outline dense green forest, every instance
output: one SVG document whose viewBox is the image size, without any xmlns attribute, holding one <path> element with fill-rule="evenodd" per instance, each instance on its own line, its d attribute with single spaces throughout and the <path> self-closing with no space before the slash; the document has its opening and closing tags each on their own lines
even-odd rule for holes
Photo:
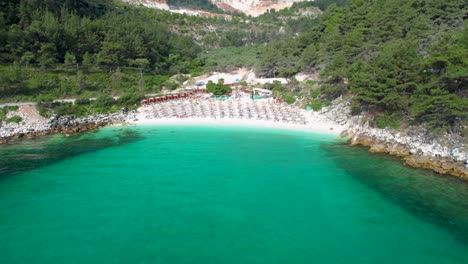
<svg viewBox="0 0 468 264">
<path fill-rule="evenodd" d="M 189 37 L 172 33 L 167 23 L 161 22 L 162 18 L 156 15 L 153 10 L 126 6 L 122 4 L 118 5 L 109 0 L 29 1 L 0 1 L 0 63 L 0 97 L 7 100 L 12 98 L 22 100 L 34 98 L 40 95 L 44 97 L 95 96 L 102 94 L 121 94 L 131 92 L 145 92 L 159 89 L 167 80 L 167 76 L 174 73 L 183 72 L 190 68 L 200 49 Z"/>
<path fill-rule="evenodd" d="M 234 15 L 231 20 L 224 17 L 197 17 L 131 6 L 112 0 L 0 0 L 0 101 L 40 100 L 71 97 L 89 98 L 104 95 L 124 95 L 136 99 L 147 93 L 157 93 L 162 89 L 176 89 L 179 82 L 170 76 L 180 73 L 200 74 L 212 70 L 231 70 L 238 67 L 253 67 L 261 77 L 291 77 L 300 72 L 319 72 L 319 82 L 301 84 L 293 81 L 290 87 L 275 85 L 266 88 L 274 89 L 291 103 L 300 97 L 306 97 L 316 110 L 341 95 L 353 97 L 352 111 L 356 114 L 367 111 L 377 126 L 397 126 L 401 123 L 409 124 L 426 123 L 434 131 L 445 129 L 458 132 L 467 126 L 468 64 L 467 2 L 463 0 L 438 1 L 434 0 L 324 0 L 296 3 L 290 8 L 277 11 L 273 10 L 257 18 Z M 170 5 L 206 9 L 215 8 L 207 1 L 175 1 L 168 1 Z"/>
<path fill-rule="evenodd" d="M 273 41 L 263 50 L 258 69 L 261 75 L 271 77 L 282 76 L 287 77 L 292 76 L 301 71 L 318 71 L 321 77 L 320 96 L 321 100 L 330 100 L 342 95 L 353 95 L 353 112 L 357 114 L 364 110 L 376 115 L 376 122 L 381 126 L 396 126 L 402 122 L 417 123 L 424 122 L 436 130 L 443 128 L 460 129 L 466 127 L 468 110 L 468 34 L 467 21 L 468 3 L 464 0 L 418 0 L 402 1 L 398 0 L 372 1 L 354 0 L 340 8 L 332 5 L 296 38 L 286 38 Z"/>
<path fill-rule="evenodd" d="M 96 97 L 102 94 L 115 95 L 127 93 L 156 93 L 163 89 L 175 89 L 177 84 L 169 80 L 169 76 L 179 73 L 190 73 L 199 74 L 207 70 L 220 69 L 218 62 L 211 59 L 208 50 L 221 47 L 228 49 L 254 46 L 265 43 L 281 36 L 297 33 L 294 29 L 287 28 L 286 32 L 279 32 L 279 28 L 287 24 L 283 21 L 271 20 L 249 22 L 247 18 L 234 16 L 231 20 L 220 17 L 203 17 L 191 16 L 126 5 L 119 1 L 105 0 L 92 1 L 88 0 L 49 1 L 0 0 L 0 101 L 37 100 L 38 96 L 45 98 L 84 97 Z M 246 61 L 235 64 L 239 66 L 254 64 Z M 231 55 L 233 62 L 236 54 Z"/>
<path fill-rule="evenodd" d="M 86 63 L 93 62 L 102 67 L 131 66 L 139 64 L 136 59 L 146 60 L 146 66 L 155 69 L 165 70 L 196 56 L 198 49 L 191 39 L 171 33 L 167 24 L 161 22 L 159 18 L 155 17 L 150 10 L 139 8 L 119 7 L 111 5 L 106 1 L 69 0 L 65 1 L 4 1 L 0 3 L 9 13 L 2 13 L 1 33 L 3 42 L 1 46 L 0 60 L 5 63 L 20 62 L 24 64 L 38 64 L 44 67 L 57 63 L 69 62 Z M 168 55 L 177 53 L 181 56 L 175 58 Z"/>
</svg>

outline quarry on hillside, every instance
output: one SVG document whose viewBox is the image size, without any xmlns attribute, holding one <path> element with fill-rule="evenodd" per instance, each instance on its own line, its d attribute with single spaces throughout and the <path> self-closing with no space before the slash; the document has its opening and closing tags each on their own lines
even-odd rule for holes
<svg viewBox="0 0 468 264">
<path fill-rule="evenodd" d="M 228 11 L 236 11 L 241 12 L 247 15 L 258 16 L 267 12 L 270 10 L 279 10 L 290 7 L 293 3 L 298 2 L 302 2 L 306 0 L 211 0 L 213 4 L 215 4 L 219 8 Z"/>
<path fill-rule="evenodd" d="M 225 11 L 234 12 L 239 12 L 256 17 L 265 13 L 271 10 L 279 10 L 290 7 L 293 3 L 306 1 L 308 0 L 211 0 L 211 2 L 219 8 Z M 189 15 L 198 15 L 207 16 L 209 12 L 197 11 L 184 8 L 173 7 L 169 5 L 166 0 L 123 0 L 121 1 L 136 5 L 142 5 L 147 7 L 159 9 L 164 10 L 168 10 L 175 13 L 185 13 Z"/>
</svg>

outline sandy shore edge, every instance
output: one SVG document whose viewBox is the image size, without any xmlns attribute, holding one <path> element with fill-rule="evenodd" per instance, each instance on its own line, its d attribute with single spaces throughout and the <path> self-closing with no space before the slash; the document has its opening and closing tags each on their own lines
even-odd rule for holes
<svg viewBox="0 0 468 264">
<path fill-rule="evenodd" d="M 286 130 L 308 132 L 318 134 L 324 134 L 338 136 L 343 131 L 347 128 L 325 120 L 321 120 L 312 114 L 307 114 L 306 117 L 308 121 L 306 125 L 299 124 L 261 120 L 234 118 L 214 118 L 210 117 L 202 118 L 167 118 L 151 119 L 145 118 L 143 113 L 138 113 L 135 120 L 130 121 L 127 123 L 134 125 L 140 125 L 147 126 L 145 125 L 162 126 L 197 126 L 220 127 L 241 127 L 264 128 L 270 128 L 282 130 Z"/>
</svg>

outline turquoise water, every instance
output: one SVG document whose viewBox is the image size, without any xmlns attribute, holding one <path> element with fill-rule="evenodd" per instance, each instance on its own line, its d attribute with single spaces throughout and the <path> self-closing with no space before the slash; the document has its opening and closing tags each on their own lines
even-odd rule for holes
<svg viewBox="0 0 468 264">
<path fill-rule="evenodd" d="M 468 263 L 468 184 L 453 178 L 439 176 L 427 171 L 403 167 L 398 160 L 382 155 L 369 155 L 365 149 L 347 147 L 333 137 L 277 130 L 238 128 L 172 127 L 137 127 L 133 128 L 105 128 L 99 132 L 64 139 L 60 136 L 48 137 L 0 147 L 0 263 L 413 263 Z"/>
</svg>

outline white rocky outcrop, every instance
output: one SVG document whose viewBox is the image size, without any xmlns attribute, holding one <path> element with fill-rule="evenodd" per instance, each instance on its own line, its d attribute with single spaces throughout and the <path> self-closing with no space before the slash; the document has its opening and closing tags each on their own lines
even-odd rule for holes
<svg viewBox="0 0 468 264">
<path fill-rule="evenodd" d="M 69 116 L 60 117 L 55 115 L 49 119 L 39 116 L 33 106 L 25 107 L 20 107 L 18 111 L 11 111 L 7 113 L 7 118 L 14 116 L 19 116 L 23 119 L 18 123 L 8 122 L 4 121 L 0 123 L 0 142 L 15 136 L 26 135 L 36 135 L 46 131 L 58 130 L 67 131 L 68 129 L 80 131 L 80 127 L 85 128 L 91 124 L 99 126 L 101 125 L 117 123 L 125 123 L 132 121 L 136 118 L 136 112 L 132 111 L 128 112 L 124 110 L 115 113 L 105 114 L 100 114 L 84 117 L 76 118 Z"/>
<path fill-rule="evenodd" d="M 50 128 L 47 118 L 42 118 L 31 110 L 34 107 L 26 106 L 20 106 L 18 111 L 12 111 L 8 112 L 6 117 L 10 118 L 14 116 L 18 116 L 21 117 L 21 122 L 17 123 L 4 121 L 0 122 L 0 138 L 4 138 L 19 134 L 25 134 L 38 131 L 44 131 Z"/>
<path fill-rule="evenodd" d="M 244 13 L 248 15 L 254 16 L 258 16 L 265 13 L 269 10 L 279 10 L 290 7 L 293 3 L 307 1 L 305 0 L 212 0 L 210 1 L 221 9 L 228 11 L 236 11 Z"/>
<path fill-rule="evenodd" d="M 466 139 L 460 136 L 448 134 L 436 137 L 429 135 L 423 127 L 410 127 L 405 129 L 399 130 L 388 128 L 382 129 L 369 126 L 364 114 L 359 116 L 352 116 L 350 109 L 350 99 L 337 98 L 330 107 L 324 107 L 319 113 L 319 115 L 335 122 L 345 127 L 355 137 L 366 136 L 380 141 L 389 145 L 393 145 L 398 144 L 404 146 L 411 154 L 415 154 L 434 157 L 446 158 L 458 162 L 463 162 L 468 160 L 468 147 L 466 144 Z"/>
<path fill-rule="evenodd" d="M 297 2 L 308 1 L 306 0 L 211 0 L 211 2 L 219 8 L 225 11 L 235 11 L 254 16 L 258 16 L 267 12 L 272 9 L 279 10 L 290 7 L 293 3 Z M 175 13 L 184 13 L 190 15 L 201 15 L 203 14 L 194 10 L 184 9 L 172 9 L 168 4 L 166 0 L 120 0 L 129 4 L 138 5 L 142 5 L 147 7 L 152 8 L 163 10 L 168 10 Z"/>
</svg>

